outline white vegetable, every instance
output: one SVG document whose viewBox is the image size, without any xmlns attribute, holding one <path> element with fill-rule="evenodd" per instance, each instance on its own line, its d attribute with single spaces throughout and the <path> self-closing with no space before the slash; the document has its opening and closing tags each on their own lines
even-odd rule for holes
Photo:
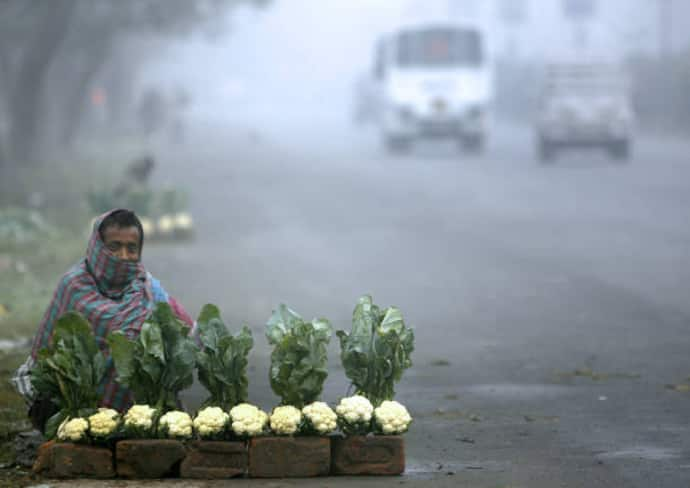
<svg viewBox="0 0 690 488">
<path fill-rule="evenodd" d="M 153 425 L 153 421 L 156 414 L 156 410 L 148 405 L 133 405 L 124 416 L 124 424 L 126 428 L 132 428 L 146 430 L 150 430 Z"/>
<path fill-rule="evenodd" d="M 168 215 L 163 215 L 165 216 L 160 217 L 157 224 L 157 230 L 162 234 L 167 234 L 171 233 L 174 229 L 175 223 L 174 218 Z"/>
<path fill-rule="evenodd" d="M 89 426 L 88 420 L 79 417 L 77 418 L 69 419 L 65 419 L 59 427 L 57 433 L 58 440 L 76 442 L 85 439 Z"/>
<path fill-rule="evenodd" d="M 268 420 L 268 415 L 264 412 L 255 406 L 247 403 L 243 403 L 234 407 L 230 410 L 231 426 L 234 433 L 239 436 L 255 436 L 259 435 L 265 430 Z"/>
<path fill-rule="evenodd" d="M 370 401 L 362 396 L 356 395 L 351 397 L 343 398 L 337 406 L 336 411 L 338 418 L 338 423 L 341 429 L 345 434 L 364 435 L 371 431 L 371 420 L 373 412 L 373 407 Z"/>
<path fill-rule="evenodd" d="M 270 417 L 270 424 L 271 430 L 277 434 L 290 435 L 297 433 L 302 419 L 302 414 L 300 410 L 293 406 L 279 406 L 274 409 Z"/>
<path fill-rule="evenodd" d="M 94 437 L 99 437 L 103 438 L 113 434 L 117 429 L 120 423 L 120 415 L 115 409 L 100 408 L 98 412 L 90 416 L 88 420 L 90 426 L 89 429 L 90 434 Z"/>
<path fill-rule="evenodd" d="M 319 434 L 327 434 L 335 430 L 337 426 L 337 416 L 333 410 L 324 402 L 315 402 L 302 408 L 302 413 L 309 421 Z"/>
<path fill-rule="evenodd" d="M 376 425 L 380 428 L 383 433 L 392 435 L 406 432 L 412 420 L 412 418 L 405 406 L 395 401 L 384 401 L 381 405 L 374 410 L 374 417 Z"/>
<path fill-rule="evenodd" d="M 192 429 L 193 425 L 191 417 L 186 412 L 180 411 L 169 411 L 162 416 L 159 421 L 159 426 L 160 430 L 172 438 L 190 438 L 192 435 Z"/>
<path fill-rule="evenodd" d="M 193 422 L 194 428 L 200 437 L 204 438 L 218 435 L 224 432 L 229 422 L 230 416 L 219 407 L 207 407 L 199 412 Z"/>
<path fill-rule="evenodd" d="M 153 237 L 154 231 L 154 224 L 152 220 L 148 218 L 144 217 L 140 217 L 140 221 L 144 235 L 147 239 Z"/>
<path fill-rule="evenodd" d="M 371 419 L 373 411 L 373 407 L 370 401 L 362 396 L 356 395 L 351 397 L 343 398 L 335 409 L 338 417 L 345 419 L 348 423 L 356 423 L 369 422 Z"/>
<path fill-rule="evenodd" d="M 193 225 L 192 218 L 190 214 L 185 212 L 181 212 L 174 216 L 174 224 L 176 229 L 183 230 L 187 231 L 191 229 Z"/>
</svg>

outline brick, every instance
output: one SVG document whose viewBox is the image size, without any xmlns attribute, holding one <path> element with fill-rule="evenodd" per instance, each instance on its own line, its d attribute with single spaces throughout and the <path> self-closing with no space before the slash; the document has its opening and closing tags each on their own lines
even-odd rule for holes
<svg viewBox="0 0 690 488">
<path fill-rule="evenodd" d="M 58 443 L 51 441 L 42 445 L 39 449 L 38 456 L 33 468 L 34 472 L 49 478 L 111 478 L 115 476 L 115 471 L 113 463 L 113 453 L 109 448 L 66 443 Z"/>
<path fill-rule="evenodd" d="M 249 447 L 249 476 L 257 478 L 277 478 L 327 476 L 330 471 L 330 439 L 326 437 L 258 437 L 250 440 Z"/>
<path fill-rule="evenodd" d="M 40 445 L 37 452 L 37 456 L 32 468 L 33 472 L 37 474 L 41 474 L 46 472 L 50 470 L 52 465 L 52 449 L 55 443 L 56 442 L 51 440 Z"/>
<path fill-rule="evenodd" d="M 187 444 L 187 454 L 180 468 L 181 477 L 186 478 L 209 479 L 223 479 L 242 476 L 247 472 L 248 454 L 246 443 L 242 442 L 202 441 L 196 441 Z"/>
<path fill-rule="evenodd" d="M 149 440 L 127 440 L 119 441 L 116 446 L 116 463 L 118 476 L 128 478 L 152 478 L 175 477 L 179 475 L 180 462 L 185 458 L 186 452 L 185 445 L 181 441 L 162 439 L 153 439 Z"/>
<path fill-rule="evenodd" d="M 332 474 L 345 475 L 397 475 L 403 473 L 405 469 L 405 460 L 404 441 L 402 436 L 350 436 L 348 437 L 333 437 L 331 454 L 332 462 L 331 470 Z"/>
</svg>

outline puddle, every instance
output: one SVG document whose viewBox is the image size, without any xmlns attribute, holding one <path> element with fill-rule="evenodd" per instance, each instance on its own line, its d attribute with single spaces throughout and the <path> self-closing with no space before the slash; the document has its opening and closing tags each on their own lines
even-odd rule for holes
<svg viewBox="0 0 690 488">
<path fill-rule="evenodd" d="M 606 459 L 641 459 L 653 461 L 661 461 L 680 457 L 680 452 L 676 449 L 665 448 L 656 446 L 636 446 L 615 451 L 610 451 L 599 454 L 598 457 Z"/>
</svg>

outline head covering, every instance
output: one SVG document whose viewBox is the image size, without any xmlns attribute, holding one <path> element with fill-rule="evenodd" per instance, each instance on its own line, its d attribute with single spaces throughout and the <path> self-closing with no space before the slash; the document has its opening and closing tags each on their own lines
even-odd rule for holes
<svg viewBox="0 0 690 488">
<path fill-rule="evenodd" d="M 45 313 L 33 342 L 31 356 L 35 360 L 39 350 L 49 345 L 52 337 L 54 326 L 58 318 L 68 311 L 76 311 L 83 315 L 90 323 L 100 349 L 105 353 L 107 359 L 105 380 L 100 388 L 103 398 L 102 405 L 120 409 L 132 402 L 130 392 L 116 383 L 114 366 L 105 339 L 110 332 L 122 330 L 131 338 L 137 337 L 143 323 L 150 314 L 154 305 L 149 276 L 141 263 L 121 260 L 106 248 L 98 229 L 105 218 L 118 209 L 114 209 L 98 217 L 94 223 L 85 258 L 70 269 L 60 280 L 53 297 Z"/>
</svg>

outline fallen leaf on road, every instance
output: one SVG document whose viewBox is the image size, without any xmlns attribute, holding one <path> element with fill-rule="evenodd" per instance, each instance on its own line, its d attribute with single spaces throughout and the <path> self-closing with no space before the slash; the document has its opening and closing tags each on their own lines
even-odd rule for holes
<svg viewBox="0 0 690 488">
<path fill-rule="evenodd" d="M 569 372 L 556 372 L 555 376 L 560 380 L 572 379 L 580 377 L 584 378 L 588 378 L 594 381 L 603 381 L 611 379 L 639 379 L 641 374 L 633 373 L 601 373 L 593 371 L 591 368 L 579 368 Z"/>
<path fill-rule="evenodd" d="M 690 392 L 690 385 L 686 384 L 668 384 L 670 385 L 665 385 L 666 389 L 679 392 Z"/>
<path fill-rule="evenodd" d="M 449 361 L 445 359 L 434 359 L 436 360 L 432 360 L 430 363 L 431 366 L 449 366 L 451 365 L 450 361 Z"/>
</svg>

